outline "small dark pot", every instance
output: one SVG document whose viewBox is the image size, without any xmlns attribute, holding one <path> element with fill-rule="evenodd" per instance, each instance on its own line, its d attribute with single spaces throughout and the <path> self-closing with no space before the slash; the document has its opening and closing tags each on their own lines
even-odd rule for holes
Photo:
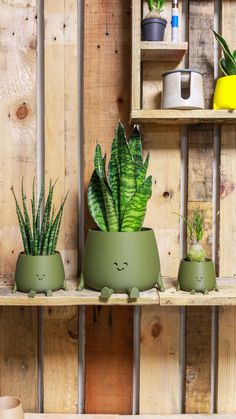
<svg viewBox="0 0 236 419">
<path fill-rule="evenodd" d="M 167 23 L 166 19 L 160 18 L 146 18 L 141 21 L 142 32 L 142 40 L 145 41 L 163 41 L 164 37 L 165 30 Z"/>
<path fill-rule="evenodd" d="M 198 292 L 206 293 L 211 290 L 217 289 L 216 281 L 215 268 L 212 259 L 207 259 L 203 262 L 191 262 L 183 258 L 180 263 L 178 275 L 178 288 L 184 291 L 188 291 L 193 293 Z"/>
<path fill-rule="evenodd" d="M 147 229 L 137 232 L 105 232 L 94 230 L 90 230 L 87 237 L 84 254 L 83 267 L 83 276 L 86 285 L 97 290 L 101 290 L 105 287 L 111 288 L 115 292 L 125 292 L 133 287 L 137 287 L 139 291 L 150 289 L 157 284 L 160 273 L 160 264 L 158 250 L 155 238 L 154 231 Z"/>
<path fill-rule="evenodd" d="M 19 254 L 16 266 L 15 281 L 17 290 L 24 292 L 28 292 L 33 291 L 37 293 L 47 292 L 49 290 L 54 291 L 59 289 L 63 287 L 65 279 L 64 267 L 60 253 L 56 253 L 51 255 L 43 256 L 42 255 L 36 256 L 26 255 L 23 253 Z"/>
</svg>

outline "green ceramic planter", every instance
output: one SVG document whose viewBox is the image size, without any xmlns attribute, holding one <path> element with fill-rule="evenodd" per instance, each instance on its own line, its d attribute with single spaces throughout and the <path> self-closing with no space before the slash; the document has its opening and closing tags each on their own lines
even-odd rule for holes
<svg viewBox="0 0 236 419">
<path fill-rule="evenodd" d="M 178 275 L 178 280 L 177 289 L 179 289 L 190 292 L 193 294 L 197 292 L 202 292 L 203 294 L 207 294 L 207 292 L 214 289 L 217 290 L 216 280 L 215 269 L 212 259 L 207 259 L 203 262 L 191 262 L 183 258 L 180 263 Z"/>
<path fill-rule="evenodd" d="M 163 290 L 160 274 L 160 261 L 156 241 L 153 231 L 149 229 L 143 229 L 142 231 L 136 232 L 103 232 L 95 230 L 89 230 L 84 252 L 83 271 L 83 278 L 86 285 L 96 290 L 103 290 L 102 295 L 105 298 L 110 296 L 108 291 L 110 290 L 110 295 L 114 292 L 128 292 L 131 298 L 136 298 L 139 291 L 150 289 L 158 283 L 159 287 Z"/>
<path fill-rule="evenodd" d="M 37 293 L 45 293 L 50 296 L 52 292 L 61 288 L 65 288 L 65 277 L 64 268 L 62 260 L 60 253 L 56 253 L 51 255 L 43 256 L 36 256 L 26 255 L 23 253 L 19 254 L 16 266 L 15 281 L 14 291 L 18 290 L 24 292 L 28 292 L 32 296 Z"/>
</svg>

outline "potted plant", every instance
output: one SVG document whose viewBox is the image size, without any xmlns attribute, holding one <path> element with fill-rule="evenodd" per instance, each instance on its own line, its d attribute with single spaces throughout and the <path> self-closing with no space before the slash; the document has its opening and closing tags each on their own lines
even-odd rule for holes
<svg viewBox="0 0 236 419">
<path fill-rule="evenodd" d="M 106 173 L 106 156 L 103 157 L 100 145 L 96 146 L 94 161 L 94 171 L 91 178 L 88 190 L 88 204 L 91 215 L 99 229 L 89 230 L 85 247 L 83 265 L 83 271 L 78 289 L 82 289 L 84 283 L 93 289 L 101 290 L 101 299 L 107 299 L 115 292 L 127 292 L 130 298 L 138 298 L 140 290 L 147 290 L 158 284 L 160 291 L 164 290 L 160 273 L 160 265 L 158 251 L 153 229 L 142 228 L 148 201 L 151 196 L 152 188 L 152 176 L 146 177 L 149 161 L 149 154 L 143 163 L 141 138 L 138 129 L 134 129 L 129 142 L 127 142 L 123 125 L 119 123 L 112 145 L 110 161 L 108 167 L 108 177 Z"/>
<path fill-rule="evenodd" d="M 43 211 L 42 212 L 45 193 L 44 184 L 42 186 L 37 207 L 36 209 L 35 186 L 35 182 L 33 181 L 31 204 L 31 210 L 32 216 L 30 222 L 30 218 L 26 203 L 27 199 L 24 190 L 23 179 L 22 181 L 22 210 L 16 196 L 12 186 L 12 191 L 16 206 L 16 211 L 24 248 L 24 252 L 20 253 L 17 260 L 13 292 L 19 291 L 28 292 L 29 297 L 34 297 L 36 293 L 44 292 L 48 296 L 52 295 L 52 292 L 61 288 L 66 289 L 65 274 L 62 259 L 60 253 L 56 250 L 61 224 L 64 207 L 68 194 L 63 199 L 57 212 L 53 204 L 53 195 L 56 182 L 53 185 L 51 180 L 50 180 L 48 193 Z"/>
<path fill-rule="evenodd" d="M 224 38 L 220 35 L 217 32 L 213 31 L 216 39 L 221 47 L 222 47 L 224 56 L 219 60 L 219 65 L 222 72 L 224 76 L 219 78 L 217 81 L 214 94 L 213 103 L 213 108 L 217 110 L 220 109 L 236 109 L 236 50 L 231 52 Z"/>
<path fill-rule="evenodd" d="M 201 242 L 203 235 L 203 217 L 198 210 L 195 210 L 191 218 L 189 219 L 183 218 L 187 226 L 189 235 L 191 242 L 186 258 L 181 260 L 178 274 L 177 291 L 182 290 L 190 292 L 193 294 L 197 292 L 202 292 L 205 296 L 210 290 L 217 289 L 215 271 L 214 265 L 212 260 L 206 257 L 205 251 L 200 242 Z"/>
<path fill-rule="evenodd" d="M 22 405 L 19 399 L 15 397 L 9 396 L 3 396 L 1 397 L 0 398 L 0 419 L 24 419 L 24 415 Z"/>
<path fill-rule="evenodd" d="M 166 19 L 161 16 L 161 13 L 166 0 L 147 0 L 149 11 L 141 23 L 142 33 L 142 41 L 163 41 L 164 37 L 165 30 L 167 23 Z"/>
</svg>

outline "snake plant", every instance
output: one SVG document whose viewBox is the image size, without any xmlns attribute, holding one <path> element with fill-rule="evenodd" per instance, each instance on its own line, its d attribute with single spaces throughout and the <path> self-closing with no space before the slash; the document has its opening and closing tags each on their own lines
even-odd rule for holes
<svg viewBox="0 0 236 419">
<path fill-rule="evenodd" d="M 202 246 L 200 242 L 202 240 L 203 234 L 203 217 L 201 213 L 197 210 L 194 210 L 192 216 L 188 218 L 183 217 L 188 229 L 189 237 L 192 243 L 188 251 L 187 256 L 187 260 L 192 261 L 198 262 L 202 262 L 205 261 L 206 257 L 205 251 Z"/>
<path fill-rule="evenodd" d="M 160 15 L 160 13 L 164 10 L 162 9 L 164 5 L 166 0 L 146 0 L 148 5 L 149 11 L 150 12 L 158 12 L 158 15 Z"/>
<path fill-rule="evenodd" d="M 123 125 L 119 123 L 112 143 L 110 160 L 108 166 L 108 172 L 106 175 L 106 156 L 102 156 L 101 146 L 97 144 L 94 157 L 94 171 L 91 178 L 88 189 L 88 205 L 90 213 L 100 230 L 114 232 L 120 231 L 125 232 L 139 231 L 141 229 L 145 216 L 147 204 L 152 192 L 152 176 L 146 177 L 149 161 L 149 153 L 143 162 L 142 145 L 140 134 L 137 128 L 134 129 L 128 142 Z"/>
<path fill-rule="evenodd" d="M 16 212 L 21 233 L 25 255 L 49 255 L 55 253 L 59 235 L 64 207 L 68 194 L 64 197 L 57 212 L 55 210 L 53 203 L 53 195 L 56 182 L 54 184 L 50 179 L 48 194 L 46 198 L 44 209 L 42 216 L 42 221 L 40 220 L 43 207 L 43 203 L 45 195 L 44 182 L 40 192 L 38 203 L 36 209 L 35 186 L 35 181 L 33 181 L 31 204 L 31 210 L 32 216 L 30 222 L 30 218 L 26 203 L 27 199 L 24 189 L 23 178 L 22 181 L 21 193 L 22 205 L 22 210 L 16 196 L 13 187 L 11 188 L 16 206 Z"/>
<path fill-rule="evenodd" d="M 223 50 L 224 57 L 222 57 L 219 61 L 219 65 L 221 70 L 225 76 L 234 75 L 236 75 L 236 50 L 232 51 L 231 52 L 229 48 L 226 41 L 225 40 L 221 35 L 214 31 L 213 30 L 216 39 Z"/>
</svg>

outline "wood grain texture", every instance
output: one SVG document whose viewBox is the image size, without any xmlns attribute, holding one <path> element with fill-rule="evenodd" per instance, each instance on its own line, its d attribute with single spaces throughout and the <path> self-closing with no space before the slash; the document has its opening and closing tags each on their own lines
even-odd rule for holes
<svg viewBox="0 0 236 419">
<path fill-rule="evenodd" d="M 46 178 L 59 179 L 56 188 L 56 204 L 59 205 L 62 197 L 69 189 L 69 194 L 65 208 L 58 247 L 62 254 L 67 275 L 77 275 L 78 265 L 77 267 L 78 252 L 77 248 L 78 232 L 78 142 L 77 91 L 78 87 L 77 78 L 77 2 L 73 0 L 60 0 L 56 1 L 46 0 L 44 4 L 45 28 L 45 170 Z M 45 412 L 68 412 L 73 413 L 77 412 L 78 342 L 78 310 L 75 306 L 66 308 L 49 308 L 45 310 L 44 329 L 45 354 L 44 359 L 44 406 Z"/>
<path fill-rule="evenodd" d="M 86 368 L 85 391 L 85 413 L 115 413 L 128 414 L 131 410 L 132 391 L 133 341 L 132 327 L 133 321 L 133 312 L 132 308 L 125 308 L 121 309 L 117 307 L 111 308 L 94 307 L 87 309 L 86 316 Z"/>
<path fill-rule="evenodd" d="M 186 313 L 186 368 L 185 379 L 186 383 L 185 394 L 185 413 L 210 413 L 211 409 L 211 322 L 212 312 L 211 308 L 187 308 Z M 188 175 L 188 193 L 187 212 L 189 217 L 194 210 L 199 210 L 202 214 L 204 218 L 204 235 L 202 243 L 206 251 L 207 256 L 211 258 L 212 234 L 212 189 L 213 175 L 212 171 L 213 163 L 213 129 L 211 125 L 207 126 L 202 125 L 197 127 L 190 127 L 189 132 Z M 201 4 L 195 0 L 191 0 L 189 4 L 189 67 L 199 70 L 203 73 L 205 104 L 206 108 L 212 108 L 212 97 L 214 85 L 214 78 L 213 74 L 214 64 L 214 41 L 213 36 L 210 31 L 214 24 L 214 2 L 210 1 L 205 1 Z"/>
<path fill-rule="evenodd" d="M 97 0 L 92 2 L 85 1 L 84 30 L 84 177 L 85 203 L 88 183 L 93 171 L 93 157 L 96 143 L 100 142 L 103 152 L 109 156 L 111 143 L 114 135 L 114 131 L 119 119 L 128 127 L 130 103 L 131 45 L 131 1 L 121 0 L 101 1 Z M 133 310 L 112 308 L 101 308 L 99 312 L 98 319 L 95 323 L 91 322 L 91 309 L 86 310 L 86 375 L 85 380 L 86 384 L 85 409 L 87 413 L 131 413 L 132 385 L 132 366 L 133 362 L 132 349 L 133 319 L 132 321 Z M 85 210 L 85 234 L 92 224 L 86 205 Z M 96 342 L 103 345 L 103 351 L 96 352 Z M 114 319 L 112 325 L 108 323 L 110 319 Z M 118 343 L 118 336 L 121 341 L 122 348 Z M 94 356 L 97 361 L 94 365 Z M 117 329 L 121 327 L 122 333 Z M 98 336 L 102 331 L 102 336 Z"/>
<path fill-rule="evenodd" d="M 13 184 L 18 196 L 20 190 L 22 177 L 25 176 L 25 188 L 27 192 L 31 191 L 32 179 L 36 172 L 36 105 L 35 94 L 36 62 L 36 0 L 23 1 L 0 1 L 0 109 L 1 131 L 0 170 L 0 275 L 11 274 L 15 271 L 16 259 L 23 246 L 21 241 L 14 204 L 10 189 Z M 0 394 L 15 394 L 21 397 L 25 409 L 34 412 L 37 408 L 37 309 L 29 308 L 2 308 L 0 310 Z"/>
<path fill-rule="evenodd" d="M 179 390 L 180 386 L 179 365 L 179 320 L 179 316 L 178 309 L 174 308 L 154 307 L 155 306 L 142 309 L 141 322 L 141 343 L 140 366 L 140 414 L 145 415 L 158 413 L 163 414 L 167 414 L 180 411 L 180 395 Z"/>
<path fill-rule="evenodd" d="M 37 308 L 17 307 L 0 307 L 0 333 L 1 337 L 0 342 L 0 392 L 1 396 L 6 395 L 14 395 L 21 399 L 24 409 L 30 412 L 37 411 L 38 400 L 37 387 Z"/>
<path fill-rule="evenodd" d="M 236 209 L 235 200 L 235 179 L 236 171 L 235 164 L 236 154 L 235 150 L 236 142 L 236 131 L 234 126 L 229 127 L 222 127 L 221 134 L 221 157 L 220 200 L 220 234 L 219 273 L 235 276 L 235 268 L 236 252 L 235 248 L 236 234 L 235 223 L 233 215 Z M 235 378 L 236 372 L 236 337 L 235 326 L 236 312 L 235 308 L 219 309 L 219 323 L 218 338 L 219 342 L 218 349 L 218 379 L 217 408 L 219 413 L 223 412 L 226 413 L 236 411 L 236 401 L 234 396 L 236 389 L 236 382 Z M 225 0 L 222 4 L 222 35 L 226 38 L 230 48 L 235 50 L 236 44 L 236 33 L 230 29 L 235 26 L 235 2 L 229 0 Z"/>
</svg>

